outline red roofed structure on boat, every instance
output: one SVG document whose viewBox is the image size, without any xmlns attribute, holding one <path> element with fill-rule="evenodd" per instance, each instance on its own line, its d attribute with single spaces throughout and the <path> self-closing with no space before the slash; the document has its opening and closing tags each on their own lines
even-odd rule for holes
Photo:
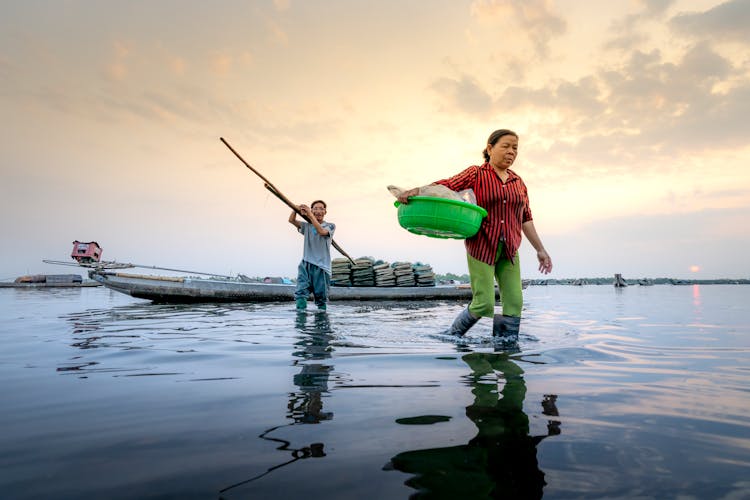
<svg viewBox="0 0 750 500">
<path fill-rule="evenodd" d="M 73 242 L 73 249 L 71 255 L 71 257 L 80 263 L 91 263 L 100 261 L 102 250 L 98 243 L 93 241 L 91 242 L 81 242 L 77 240 Z"/>
</svg>

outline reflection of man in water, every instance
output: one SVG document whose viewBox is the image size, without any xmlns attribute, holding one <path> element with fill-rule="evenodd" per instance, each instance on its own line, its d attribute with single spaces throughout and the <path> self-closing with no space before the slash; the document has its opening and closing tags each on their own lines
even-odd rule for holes
<svg viewBox="0 0 750 500">
<path fill-rule="evenodd" d="M 303 459 L 325 457 L 324 443 L 316 442 L 300 448 L 292 448 L 291 441 L 275 436 L 279 429 L 298 424 L 319 423 L 323 420 L 330 420 L 333 416 L 333 412 L 323 412 L 321 394 L 329 389 L 327 385 L 329 374 L 334 367 L 320 363 L 309 363 L 310 360 L 321 360 L 330 358 L 330 342 L 332 330 L 326 312 L 318 311 L 315 315 L 313 327 L 309 328 L 307 324 L 307 313 L 303 311 L 297 313 L 295 327 L 303 334 L 294 345 L 301 348 L 293 353 L 296 358 L 294 365 L 302 364 L 301 373 L 294 375 L 294 384 L 299 387 L 299 392 L 290 392 L 287 418 L 293 419 L 292 423 L 276 426 L 266 430 L 258 436 L 262 439 L 280 443 L 276 449 L 291 453 L 291 459 L 268 468 L 265 472 L 231 485 L 220 490 L 220 494 L 249 484 L 260 479 L 276 470 Z"/>
<path fill-rule="evenodd" d="M 334 367 L 320 363 L 310 363 L 306 361 L 331 358 L 329 344 L 332 332 L 327 313 L 318 311 L 315 315 L 314 326 L 310 329 L 307 324 L 307 312 L 297 312 L 295 327 L 303 334 L 295 344 L 299 349 L 292 354 L 298 358 L 293 364 L 302 364 L 301 372 L 293 376 L 299 391 L 290 393 L 287 418 L 291 418 L 293 422 L 288 424 L 276 426 L 266 430 L 259 436 L 261 439 L 281 443 L 277 450 L 291 452 L 291 459 L 268 468 L 265 472 L 231 485 L 220 490 L 220 494 L 239 487 L 245 486 L 261 478 L 278 469 L 303 459 L 325 457 L 324 443 L 315 442 L 300 448 L 293 448 L 291 441 L 275 436 L 279 429 L 298 424 L 318 423 L 324 420 L 330 420 L 334 413 L 322 411 L 321 393 L 326 391 L 329 374 Z"/>
<path fill-rule="evenodd" d="M 301 358 L 302 362 L 295 360 L 295 365 L 301 364 L 301 371 L 293 377 L 294 384 L 299 388 L 298 392 L 291 393 L 288 408 L 290 412 L 290 418 L 299 423 L 318 423 L 322 420 L 330 420 L 334 413 L 322 411 L 323 407 L 321 393 L 328 391 L 328 378 L 333 367 L 322 363 L 311 363 L 310 361 L 317 361 L 330 358 L 330 350 L 331 329 L 327 313 L 323 312 L 315 313 L 314 329 L 308 329 L 306 324 L 307 313 L 300 311 L 297 315 L 296 328 L 307 335 L 294 344 L 302 349 L 293 352 L 294 357 Z"/>
<path fill-rule="evenodd" d="M 414 498 L 542 498 L 545 475 L 539 468 L 536 456 L 536 446 L 543 438 L 560 433 L 559 421 L 549 420 L 547 434 L 542 436 L 529 436 L 529 417 L 522 411 L 526 389 L 522 369 L 505 353 L 469 353 L 462 358 L 472 370 L 470 379 L 475 400 L 466 410 L 466 414 L 478 428 L 478 434 L 466 445 L 402 452 L 390 460 L 394 469 L 417 475 L 407 481 L 407 485 L 418 490 Z M 542 403 L 544 415 L 558 416 L 555 405 L 556 395 L 547 395 Z M 486 376 L 500 372 L 506 382 L 499 395 L 496 383 L 488 383 Z"/>
</svg>

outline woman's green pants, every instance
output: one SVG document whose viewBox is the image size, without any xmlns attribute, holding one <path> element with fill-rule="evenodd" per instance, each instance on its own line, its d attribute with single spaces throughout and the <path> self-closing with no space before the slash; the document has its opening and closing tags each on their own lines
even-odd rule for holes
<svg viewBox="0 0 750 500">
<path fill-rule="evenodd" d="M 493 317 L 495 302 L 495 279 L 499 287 L 502 306 L 502 315 L 520 317 L 522 309 L 523 300 L 519 258 L 517 252 L 514 258 L 515 265 L 503 255 L 503 245 L 501 241 L 498 248 L 494 266 L 488 264 L 475 259 L 467 254 L 468 266 L 472 291 L 472 299 L 469 310 L 474 317 Z"/>
</svg>

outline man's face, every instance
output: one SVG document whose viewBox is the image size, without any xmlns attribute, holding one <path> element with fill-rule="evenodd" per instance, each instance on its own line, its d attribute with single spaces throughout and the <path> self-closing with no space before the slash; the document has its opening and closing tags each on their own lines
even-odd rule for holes
<svg viewBox="0 0 750 500">
<path fill-rule="evenodd" d="M 325 207 L 322 203 L 315 203 L 311 208 L 313 215 L 319 223 L 323 221 L 327 211 Z"/>
</svg>

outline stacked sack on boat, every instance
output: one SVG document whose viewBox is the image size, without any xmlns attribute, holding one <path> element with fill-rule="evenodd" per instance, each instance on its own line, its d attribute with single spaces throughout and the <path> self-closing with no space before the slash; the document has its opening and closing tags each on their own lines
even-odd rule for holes
<svg viewBox="0 0 750 500">
<path fill-rule="evenodd" d="M 435 275 L 430 264 L 415 263 L 400 261 L 392 263 L 381 260 L 376 260 L 371 257 L 361 257 L 354 260 L 353 266 L 348 259 L 338 258 L 332 260 L 332 286 L 377 287 L 411 287 L 418 286 L 422 287 L 435 286 Z"/>
<path fill-rule="evenodd" d="M 393 269 L 389 263 L 379 260 L 374 264 L 375 280 L 375 286 L 380 287 L 392 287 L 396 285 L 396 277 Z"/>
<path fill-rule="evenodd" d="M 415 277 L 417 286 L 421 286 L 426 287 L 435 286 L 435 275 L 430 265 L 417 262 L 412 267 Z"/>
<path fill-rule="evenodd" d="M 396 286 L 412 286 L 412 287 L 416 285 L 416 281 L 412 267 L 412 264 L 409 262 L 394 262 L 391 266 L 396 277 Z"/>
<path fill-rule="evenodd" d="M 334 286 L 352 286 L 351 277 L 351 268 L 352 266 L 350 260 L 346 258 L 334 258 L 331 263 L 332 276 L 331 277 L 331 284 Z"/>
<path fill-rule="evenodd" d="M 374 260 L 369 257 L 362 257 L 354 260 L 355 264 L 351 268 L 351 277 L 352 285 L 356 287 L 359 286 L 367 286 L 371 287 L 375 285 Z"/>
</svg>

